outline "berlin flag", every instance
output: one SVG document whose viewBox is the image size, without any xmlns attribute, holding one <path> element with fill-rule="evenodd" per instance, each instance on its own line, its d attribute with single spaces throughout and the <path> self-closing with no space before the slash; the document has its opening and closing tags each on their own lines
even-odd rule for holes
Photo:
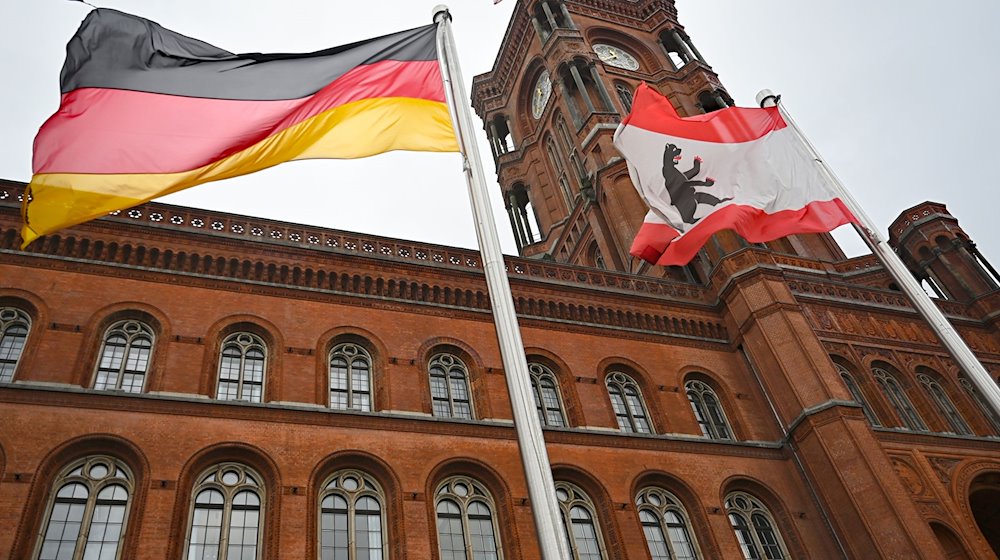
<svg viewBox="0 0 1000 560">
<path fill-rule="evenodd" d="M 733 229 L 749 242 L 766 242 L 792 234 L 826 232 L 844 224 L 857 221 L 823 175 L 822 169 L 780 115 L 778 108 L 729 108 L 688 118 L 679 118 L 669 101 L 643 83 L 636 92 L 631 113 L 623 120 L 615 134 L 614 143 L 626 159 L 634 186 L 650 208 L 629 253 L 657 265 L 686 265 L 711 236 L 720 230 Z"/>
</svg>

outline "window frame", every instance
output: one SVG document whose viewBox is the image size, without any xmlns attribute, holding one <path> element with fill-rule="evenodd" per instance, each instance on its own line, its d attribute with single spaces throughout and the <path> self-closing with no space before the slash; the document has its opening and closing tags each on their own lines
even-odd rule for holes
<svg viewBox="0 0 1000 560">
<path fill-rule="evenodd" d="M 25 335 L 17 337 L 21 339 L 16 356 L 12 359 L 8 356 L 0 358 L 0 365 L 11 364 L 9 379 L 0 378 L 0 383 L 13 383 L 17 375 L 19 366 L 24 355 L 24 351 L 27 346 L 27 341 L 31 333 L 32 322 L 30 314 L 21 308 L 11 306 L 0 307 L 0 348 L 3 348 L 3 342 L 9 338 L 13 339 L 13 335 L 7 334 L 15 327 L 22 327 Z"/>
<path fill-rule="evenodd" d="M 671 526 L 664 515 L 669 511 L 677 515 L 681 520 L 683 525 L 681 528 L 684 532 L 695 559 L 703 558 L 697 537 L 693 529 L 691 519 L 681 501 L 672 493 L 658 486 L 646 486 L 638 492 L 634 501 L 636 512 L 643 530 L 644 538 L 648 549 L 650 544 L 645 529 L 648 525 L 642 519 L 641 514 L 644 510 L 656 518 L 658 527 L 668 552 L 667 560 L 674 560 L 678 558 L 678 554 L 674 547 L 674 541 L 670 534 Z M 662 502 L 658 504 L 653 501 L 654 497 Z M 650 556 L 654 556 L 651 549 Z"/>
<path fill-rule="evenodd" d="M 386 496 L 380 485 L 373 477 L 362 471 L 355 469 L 341 469 L 328 476 L 320 488 L 317 501 L 317 559 L 322 560 L 323 556 L 323 501 L 330 496 L 341 496 L 347 503 L 348 560 L 357 560 L 357 547 L 356 522 L 357 512 L 356 508 L 358 500 L 366 497 L 375 499 L 379 505 L 380 528 L 381 534 L 381 558 L 388 558 L 389 554 L 388 528 L 386 514 Z M 355 490 L 349 490 L 344 486 L 343 481 L 349 478 L 355 478 L 361 483 Z M 334 488 L 329 487 L 336 482 L 341 482 Z"/>
<path fill-rule="evenodd" d="M 747 532 L 751 538 L 750 544 L 754 546 L 760 560 L 786 560 L 791 558 L 780 529 L 769 509 L 764 505 L 762 501 L 751 494 L 741 491 L 737 491 L 728 493 L 724 501 L 726 515 L 730 522 L 730 526 L 744 556 L 744 560 L 754 560 L 752 556 L 748 555 L 742 540 L 736 533 L 737 529 L 733 520 L 734 515 L 743 520 Z M 760 530 L 754 520 L 758 515 L 767 521 L 774 536 L 781 555 L 777 558 L 766 556 L 765 546 L 760 536 Z M 748 505 L 742 506 L 736 500 L 743 500 Z"/>
<path fill-rule="evenodd" d="M 101 391 L 113 391 L 131 393 L 141 393 L 145 391 L 146 386 L 154 356 L 156 340 L 155 332 L 150 325 L 142 321 L 134 319 L 127 319 L 114 322 L 104 332 L 94 366 L 92 388 Z M 127 369 L 130 355 L 136 341 L 144 338 L 148 339 L 148 344 L 145 368 L 142 372 L 142 382 L 137 391 L 128 390 L 122 388 L 124 378 L 126 374 L 136 375 L 139 371 L 131 371 Z M 116 334 L 125 338 L 121 360 L 117 369 L 114 387 L 108 387 L 106 383 L 104 387 L 98 387 L 102 372 L 111 373 L 111 369 L 102 367 L 108 347 L 108 340 Z M 129 327 L 133 327 L 135 331 L 129 332 Z"/>
<path fill-rule="evenodd" d="M 685 392 L 704 437 L 712 440 L 723 441 L 736 441 L 734 431 L 719 397 L 715 390 L 709 384 L 697 379 L 690 379 L 684 383 Z M 722 426 L 726 432 L 725 436 L 720 433 L 719 418 L 714 418 L 711 412 L 711 405 L 706 401 L 705 396 L 710 396 L 714 401 Z"/>
<path fill-rule="evenodd" d="M 968 436 L 974 435 L 970 427 L 968 422 L 957 408 L 954 402 L 939 381 L 926 373 L 919 373 L 917 377 L 920 383 L 938 410 L 939 414 L 944 417 L 947 426 L 951 428 L 951 433 Z"/>
<path fill-rule="evenodd" d="M 219 527 L 219 536 L 217 560 L 228 560 L 230 533 L 232 529 L 233 498 L 245 491 L 251 491 L 258 497 L 258 507 L 257 536 L 255 560 L 261 560 L 263 556 L 266 506 L 266 488 L 264 480 L 254 469 L 241 463 L 233 462 L 221 462 L 205 470 L 196 478 L 197 482 L 192 488 L 189 500 L 188 514 L 183 545 L 183 560 L 192 560 L 191 549 L 197 500 L 201 493 L 207 490 L 213 490 L 223 495 L 222 514 Z M 234 470 L 238 475 L 237 482 L 230 484 L 224 482 L 223 475 Z M 254 484 L 245 482 L 249 478 Z M 213 476 L 218 480 L 209 480 Z"/>
<path fill-rule="evenodd" d="M 905 390 L 893 374 L 885 368 L 878 366 L 872 366 L 872 373 L 881 389 L 884 397 L 888 400 L 902 425 L 902 429 L 915 432 L 928 432 L 929 430 L 926 423 L 917 411 Z"/>
<path fill-rule="evenodd" d="M 566 534 L 571 555 L 571 560 L 581 560 L 580 554 L 573 529 L 574 525 L 579 524 L 572 516 L 572 510 L 578 507 L 582 508 L 588 513 L 590 524 L 595 534 L 600 560 L 608 559 L 608 552 L 604 540 L 602 528 L 593 502 L 587 493 L 578 486 L 570 482 L 564 481 L 555 481 L 556 496 L 559 507 L 564 530 Z"/>
<path fill-rule="evenodd" d="M 854 401 L 858 403 L 862 408 L 863 413 L 869 423 L 873 427 L 881 427 L 883 426 L 876 413 L 867 400 L 860 386 L 852 373 L 846 367 L 839 363 L 834 362 L 835 367 L 846 386 Z"/>
<path fill-rule="evenodd" d="M 71 484 L 79 484 L 85 486 L 88 491 L 71 560 L 82 560 L 86 551 L 94 519 L 94 513 L 98 505 L 100 491 L 113 486 L 123 486 L 127 494 L 116 552 L 115 559 L 120 560 L 123 556 L 124 544 L 129 527 L 129 519 L 137 485 L 130 468 L 122 461 L 107 455 L 91 455 L 72 462 L 62 469 L 49 486 L 48 497 L 41 526 L 36 536 L 35 545 L 31 558 L 37 560 L 41 557 L 55 506 L 59 501 L 58 492 Z M 104 465 L 108 470 L 106 475 L 99 477 L 91 476 L 91 469 L 98 465 Z M 117 476 L 119 471 L 125 476 Z"/>
<path fill-rule="evenodd" d="M 542 427 L 553 427 L 562 428 L 569 427 L 569 424 L 561 392 L 559 381 L 552 369 L 540 362 L 529 362 L 528 365 L 535 407 L 538 413 Z M 546 407 L 542 386 L 543 379 L 549 381 L 555 394 L 557 409 Z M 557 425 L 550 424 L 548 415 L 549 411 L 558 411 L 561 424 Z"/>
<path fill-rule="evenodd" d="M 261 403 L 265 402 L 269 357 L 268 346 L 262 337 L 248 331 L 239 331 L 226 336 L 220 347 L 216 379 L 215 401 Z M 223 382 L 233 383 L 233 380 L 223 380 L 222 375 L 223 360 L 227 347 L 233 345 L 239 347 L 240 351 L 239 377 L 236 383 L 237 387 L 236 394 L 233 398 L 224 398 L 219 394 Z M 260 349 L 263 355 L 261 361 L 262 372 L 260 386 L 260 400 L 252 400 L 244 397 L 244 386 L 255 384 L 252 382 L 246 383 L 246 375 L 247 353 L 254 349 Z M 242 341 L 243 336 L 247 338 L 249 342 Z"/>
<path fill-rule="evenodd" d="M 612 405 L 612 411 L 615 417 L 620 433 L 641 434 L 655 434 L 656 432 L 640 388 L 633 378 L 627 374 L 619 371 L 610 371 L 605 378 L 605 384 L 609 399 Z M 624 408 L 627 413 L 626 417 L 629 423 L 629 429 L 625 430 L 621 423 L 622 416 L 616 410 L 614 404 L 614 395 L 611 390 L 613 384 L 618 390 Z M 629 388 L 635 391 L 641 410 L 641 415 L 637 416 L 626 396 Z M 637 429 L 636 424 L 636 418 L 644 420 L 648 427 L 648 431 L 644 432 Z"/>
<path fill-rule="evenodd" d="M 433 355 L 428 362 L 427 368 L 428 382 L 430 387 L 431 407 L 432 416 L 439 418 L 446 418 L 473 421 L 477 419 L 476 409 L 472 392 L 472 386 L 470 372 L 464 361 L 454 354 L 447 352 L 440 352 Z M 451 383 L 453 371 L 460 371 L 468 397 L 469 417 L 465 418 L 455 415 L 455 403 L 462 403 L 467 401 L 454 398 Z M 434 396 L 433 378 L 444 378 L 448 398 L 443 399 Z M 441 416 L 437 414 L 434 406 L 434 402 L 448 402 L 449 416 Z M 439 367 L 443 375 L 437 375 L 433 372 L 435 367 Z"/>
<path fill-rule="evenodd" d="M 433 506 L 437 554 L 438 558 L 443 558 L 441 543 L 442 545 L 439 505 L 444 501 L 450 501 L 458 506 L 460 523 L 462 527 L 466 560 L 476 559 L 470 525 L 469 505 L 475 502 L 483 503 L 489 511 L 497 560 L 503 560 L 503 540 L 499 530 L 498 516 L 498 509 L 492 495 L 485 486 L 469 476 L 461 475 L 456 475 L 447 478 L 438 485 L 433 502 Z M 469 490 L 464 496 L 457 493 L 456 489 L 459 484 L 463 484 Z"/>
<path fill-rule="evenodd" d="M 327 381 L 327 389 L 328 407 L 333 410 L 372 412 L 374 408 L 374 362 L 370 353 L 363 345 L 353 342 L 342 342 L 333 346 L 328 354 Z M 333 397 L 333 360 L 342 355 L 346 364 L 345 369 L 346 389 L 335 391 L 346 394 L 347 403 L 345 407 L 333 406 Z M 359 356 L 367 362 L 367 391 L 354 391 L 354 362 Z M 367 408 L 360 408 L 353 406 L 354 397 L 355 393 L 368 395 Z M 353 354 L 347 350 L 354 350 Z"/>
</svg>

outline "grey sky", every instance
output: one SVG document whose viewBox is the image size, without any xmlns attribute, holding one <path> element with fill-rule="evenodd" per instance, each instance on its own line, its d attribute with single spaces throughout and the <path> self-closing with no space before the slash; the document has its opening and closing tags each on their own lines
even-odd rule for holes
<svg viewBox="0 0 1000 560">
<path fill-rule="evenodd" d="M 752 105 L 757 90 L 767 87 L 782 94 L 789 110 L 883 231 L 903 209 L 928 199 L 945 203 L 995 266 L 1000 264 L 1000 241 L 993 237 L 999 197 L 994 176 L 998 144 L 990 134 L 1000 127 L 1000 106 L 991 100 L 999 82 L 995 57 L 1000 51 L 1000 36 L 993 27 L 1000 18 L 1000 1 L 967 0 L 945 3 L 922 0 L 841 0 L 834 2 L 787 0 L 677 0 L 680 21 L 739 105 Z M 361 160 L 294 162 L 246 177 L 206 185 L 167 197 L 166 202 L 387 236 L 466 247 L 477 246 L 458 155 L 392 153 Z M 395 0 L 368 2 L 219 0 L 91 0 L 96 4 L 145 16 L 169 28 L 234 52 L 311 51 L 429 23 L 434 0 Z M 5 78 L 0 93 L 0 178 L 29 180 L 31 143 L 38 126 L 58 107 L 58 77 L 67 41 L 90 7 L 61 0 L 7 2 L 0 40 L 0 74 Z M 466 80 L 491 68 L 516 0 L 494 6 L 490 0 L 450 0 L 457 42 Z M 497 191 L 493 195 L 504 252 L 517 253 Z M 865 252 L 857 238 L 847 227 L 835 233 L 849 255 Z M 486 165 L 492 165 L 485 142 L 481 141 Z"/>
</svg>

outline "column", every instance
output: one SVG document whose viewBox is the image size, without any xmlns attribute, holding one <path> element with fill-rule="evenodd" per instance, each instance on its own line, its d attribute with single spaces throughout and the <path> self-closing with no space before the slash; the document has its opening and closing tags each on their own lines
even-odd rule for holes
<svg viewBox="0 0 1000 560">
<path fill-rule="evenodd" d="M 531 19 L 532 26 L 534 27 L 536 33 L 540 39 L 540 43 L 544 44 L 550 34 L 544 30 L 541 25 L 537 18 L 533 16 Z"/>
<path fill-rule="evenodd" d="M 712 95 L 714 100 L 718 103 L 721 108 L 729 107 L 729 104 L 719 91 L 714 91 Z"/>
<path fill-rule="evenodd" d="M 517 144 L 513 136 L 513 131 L 510 120 L 508 116 L 504 115 L 505 122 L 510 140 L 510 150 L 517 150 Z"/>
<path fill-rule="evenodd" d="M 565 101 L 570 114 L 576 128 L 578 129 L 582 124 L 580 115 L 573 99 L 572 98 L 561 77 L 554 82 L 558 87 Z"/>
<path fill-rule="evenodd" d="M 513 214 L 516 225 L 515 226 L 515 236 L 519 241 L 522 247 L 530 243 L 528 241 L 525 237 L 523 225 L 521 221 L 521 215 L 516 193 L 512 192 L 509 195 L 510 204 L 513 210 Z"/>
<path fill-rule="evenodd" d="M 496 129 L 495 122 L 491 119 L 489 122 L 488 126 L 491 144 L 492 145 L 495 157 L 499 157 L 502 153 L 505 153 Z"/>
<path fill-rule="evenodd" d="M 676 28 L 669 31 L 677 46 L 678 52 L 685 63 L 695 60 L 694 56 L 683 37 Z"/>
<path fill-rule="evenodd" d="M 519 251 L 523 246 L 520 239 L 518 235 L 516 223 L 514 213 L 513 207 L 508 203 L 506 206 L 506 208 L 510 222 L 511 227 L 514 234 L 516 244 Z"/>
<path fill-rule="evenodd" d="M 525 233 L 528 240 L 529 244 L 534 242 L 533 233 L 530 220 L 527 211 L 527 204 L 523 205 L 519 209 L 521 215 L 522 221 L 525 227 Z"/>
<path fill-rule="evenodd" d="M 707 64 L 704 58 L 690 39 L 689 38 L 685 40 L 685 44 L 691 49 L 698 60 L 706 64 Z"/>
<path fill-rule="evenodd" d="M 542 1 L 541 6 L 545 14 L 550 26 L 553 31 L 559 27 L 556 20 L 554 15 L 547 1 Z"/>
<path fill-rule="evenodd" d="M 611 99 L 604 85 L 604 81 L 602 80 L 598 71 L 595 65 L 591 64 L 589 67 L 591 72 L 592 78 L 594 81 L 598 90 L 598 93 L 602 100 L 606 111 L 611 112 L 615 110 Z"/>
<path fill-rule="evenodd" d="M 559 2 L 559 6 L 561 10 L 562 14 L 565 19 L 566 23 L 569 28 L 574 30 L 578 29 L 572 19 L 564 2 Z"/>
<path fill-rule="evenodd" d="M 588 114 L 595 112 L 595 108 L 583 81 L 578 68 L 574 63 L 569 66 L 570 72 L 579 91 L 589 111 Z"/>
</svg>

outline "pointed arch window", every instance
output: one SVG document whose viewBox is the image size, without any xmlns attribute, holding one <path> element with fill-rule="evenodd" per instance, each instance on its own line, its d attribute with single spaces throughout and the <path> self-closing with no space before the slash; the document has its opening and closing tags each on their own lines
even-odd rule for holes
<svg viewBox="0 0 1000 560">
<path fill-rule="evenodd" d="M 144 323 L 132 319 L 115 323 L 105 332 L 96 369 L 94 388 L 100 390 L 119 390 L 132 393 L 138 393 L 142 391 L 149 368 L 154 339 L 153 330 Z"/>
<path fill-rule="evenodd" d="M 501 560 L 503 556 L 501 543 L 497 536 L 498 531 L 494 515 L 495 508 L 491 495 L 482 485 L 468 477 L 456 476 L 445 480 L 439 487 L 435 496 L 435 502 L 440 558 L 448 560 Z"/>
<path fill-rule="evenodd" d="M 217 400 L 239 400 L 251 402 L 261 402 L 263 394 L 264 380 L 267 350 L 266 345 L 260 337 L 246 332 L 239 332 L 228 336 L 223 343 L 219 371 L 219 379 L 217 393 Z"/>
<path fill-rule="evenodd" d="M 927 431 L 927 427 L 895 377 L 883 368 L 874 367 L 872 371 L 881 389 L 893 407 L 904 428 L 913 431 Z"/>
<path fill-rule="evenodd" d="M 599 525 L 596 520 L 595 509 L 590 499 L 584 491 L 575 485 L 567 482 L 560 481 L 555 483 L 556 495 L 559 502 L 562 521 L 567 534 L 568 542 L 572 560 L 602 560 L 606 557 L 605 548 Z"/>
<path fill-rule="evenodd" d="M 320 495 L 320 560 L 377 560 L 383 558 L 387 545 L 383 509 L 384 495 L 376 481 L 364 473 L 352 469 L 334 473 L 324 485 Z"/>
<path fill-rule="evenodd" d="M 613 372 L 605 379 L 612 405 L 620 430 L 629 433 L 652 433 L 652 427 L 648 419 L 648 415 L 638 386 L 633 379 L 624 373 Z"/>
<path fill-rule="evenodd" d="M 330 407 L 336 409 L 351 409 L 363 411 L 372 411 L 372 360 L 370 354 L 361 346 L 351 343 L 344 343 L 335 346 L 331 351 L 329 365 L 329 399 Z"/>
<path fill-rule="evenodd" d="M 735 492 L 728 495 L 725 501 L 726 511 L 737 539 L 740 545 L 745 560 L 782 560 L 790 558 L 782 539 L 771 514 L 765 506 L 756 498 L 749 494 L 742 492 Z"/>
<path fill-rule="evenodd" d="M 615 85 L 615 90 L 623 109 L 623 115 L 628 115 L 631 111 L 633 100 L 633 91 L 629 86 L 623 83 L 617 82 Z"/>
<path fill-rule="evenodd" d="M 733 440 L 732 432 L 725 414 L 717 396 L 712 388 L 702 381 L 692 380 L 685 383 L 685 387 L 688 398 L 696 418 L 702 431 L 703 436 L 710 439 L 723 440 Z"/>
<path fill-rule="evenodd" d="M 940 383 L 926 374 L 922 373 L 918 375 L 918 380 L 932 399 L 940 412 L 945 418 L 953 433 L 961 435 L 971 435 L 972 433 L 967 423 L 955 406 Z"/>
<path fill-rule="evenodd" d="M 528 367 L 530 374 L 535 405 L 541 422 L 543 426 L 564 427 L 566 423 L 556 378 L 552 371 L 543 364 L 529 362 Z"/>
<path fill-rule="evenodd" d="M 22 310 L 10 307 L 0 308 L 0 383 L 9 383 L 13 381 L 14 374 L 22 354 L 31 325 L 30 317 Z"/>
<path fill-rule="evenodd" d="M 261 518 L 263 513 L 262 496 L 264 492 L 260 476 L 246 466 L 234 463 L 224 463 L 213 467 L 201 476 L 192 493 L 193 498 L 186 542 L 186 560 L 257 560 L 261 557 L 262 541 Z"/>
<path fill-rule="evenodd" d="M 876 415 L 869 405 L 856 381 L 849 371 L 843 366 L 837 362 L 833 363 L 849 391 L 854 401 L 861 405 L 864 414 L 870 425 L 881 428 L 881 424 Z"/>
<path fill-rule="evenodd" d="M 429 372 L 433 412 L 433 416 L 449 418 L 474 419 L 474 414 L 471 399 L 468 376 L 468 371 L 463 361 L 454 355 L 443 353 L 432 357 L 429 364 Z"/>
<path fill-rule="evenodd" d="M 681 503 L 674 495 L 659 488 L 651 487 L 642 490 L 637 496 L 635 502 L 652 560 L 696 560 L 700 558 L 697 542 L 692 536 L 687 514 Z"/>
<path fill-rule="evenodd" d="M 46 521 L 34 556 L 35 560 L 82 560 L 86 559 L 117 560 L 122 558 L 121 543 L 125 533 L 134 481 L 128 468 L 118 460 L 104 456 L 93 456 L 74 463 L 62 471 L 55 482 L 47 508 Z"/>
<path fill-rule="evenodd" d="M 988 420 L 997 434 L 1000 434 L 1000 417 L 986 401 L 976 387 L 965 377 L 960 377 L 959 381 L 965 391 L 972 397 Z"/>
</svg>

